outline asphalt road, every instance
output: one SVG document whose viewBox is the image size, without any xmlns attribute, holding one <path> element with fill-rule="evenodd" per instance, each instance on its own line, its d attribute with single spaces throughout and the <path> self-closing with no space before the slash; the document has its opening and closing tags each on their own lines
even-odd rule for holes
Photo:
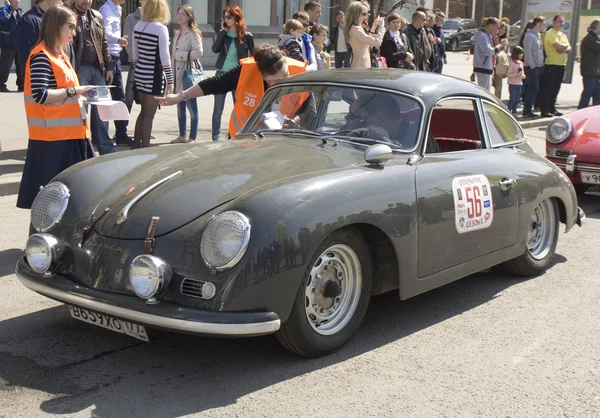
<svg viewBox="0 0 600 418">
<path fill-rule="evenodd" d="M 583 196 L 580 203 L 589 217 L 585 226 L 560 235 L 555 264 L 543 275 L 526 281 L 495 272 L 478 274 L 401 303 L 395 292 L 373 298 L 364 325 L 347 346 L 329 357 L 309 360 L 296 357 L 283 350 L 272 337 L 231 340 L 201 338 L 153 332 L 149 344 L 71 319 L 67 307 L 38 295 L 21 286 L 12 271 L 27 237 L 28 211 L 15 209 L 16 195 L 0 197 L 0 279 L 3 295 L 0 305 L 0 416 L 9 418 L 60 415 L 83 417 L 162 417 L 199 415 L 213 417 L 295 417 L 436 416 L 587 417 L 600 416 L 600 293 L 598 281 L 600 194 Z M 543 151 L 543 131 L 531 128 L 526 133 L 537 152 Z"/>
</svg>

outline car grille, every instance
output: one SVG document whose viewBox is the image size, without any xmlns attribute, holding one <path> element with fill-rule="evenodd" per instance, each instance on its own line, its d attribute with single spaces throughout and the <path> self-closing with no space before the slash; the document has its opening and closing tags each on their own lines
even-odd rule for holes
<svg viewBox="0 0 600 418">
<path fill-rule="evenodd" d="M 184 278 L 181 284 L 181 293 L 186 296 L 196 297 L 203 298 L 202 289 L 205 282 L 197 279 Z"/>
</svg>

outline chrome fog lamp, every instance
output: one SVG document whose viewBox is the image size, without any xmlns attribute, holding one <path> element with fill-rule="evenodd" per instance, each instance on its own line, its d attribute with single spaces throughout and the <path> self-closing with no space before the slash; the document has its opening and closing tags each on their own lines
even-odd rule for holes
<svg viewBox="0 0 600 418">
<path fill-rule="evenodd" d="M 28 264 L 36 273 L 45 273 L 50 269 L 51 265 L 59 261 L 64 252 L 64 244 L 57 238 L 49 234 L 43 233 L 31 235 L 27 241 L 25 252 Z"/>
<path fill-rule="evenodd" d="M 227 269 L 236 265 L 243 256 L 248 246 L 250 235 L 251 226 L 248 218 L 241 213 L 236 211 L 228 211 L 214 217 L 209 223 L 203 234 L 201 242 L 201 254 L 208 267 L 219 271 Z"/>
<path fill-rule="evenodd" d="M 568 119 L 562 118 L 556 118 L 547 126 L 546 131 L 546 136 L 549 142 L 556 144 L 560 143 L 566 140 L 570 135 L 572 131 L 572 127 L 571 123 Z"/>
<path fill-rule="evenodd" d="M 63 216 L 68 205 L 70 194 L 69 190 L 62 182 L 53 182 L 44 187 L 37 195 L 32 205 L 31 212 L 31 222 L 34 228 L 39 232 L 45 232 L 49 230 L 54 226 L 59 223 Z"/>
<path fill-rule="evenodd" d="M 172 276 L 172 269 L 165 261 L 157 257 L 150 255 L 140 255 L 132 261 L 129 271 L 129 280 L 132 287 L 137 296 L 144 299 L 149 299 L 158 294 L 168 286 Z"/>
</svg>

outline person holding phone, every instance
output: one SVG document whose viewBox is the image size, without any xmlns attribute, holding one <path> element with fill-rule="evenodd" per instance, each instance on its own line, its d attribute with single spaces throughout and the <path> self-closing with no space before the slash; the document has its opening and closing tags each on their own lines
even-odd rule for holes
<svg viewBox="0 0 600 418">
<path fill-rule="evenodd" d="M 221 28 L 212 47 L 212 51 L 219 54 L 215 65 L 217 70 L 216 76 L 226 72 L 240 65 L 239 60 L 252 56 L 254 49 L 254 39 L 252 34 L 248 32 L 242 11 L 239 6 L 231 4 L 223 9 L 223 20 L 221 23 Z M 221 120 L 225 102 L 226 94 L 214 94 L 214 106 L 212 118 L 212 137 L 213 141 L 218 141 L 220 137 Z M 232 96 L 234 104 L 236 100 L 236 91 L 232 90 Z"/>
<path fill-rule="evenodd" d="M 383 39 L 385 28 L 384 17 L 379 17 L 374 21 L 369 33 L 367 35 L 361 25 L 363 21 L 368 15 L 369 11 L 367 7 L 359 2 L 352 2 L 348 8 L 346 14 L 347 18 L 344 30 L 344 34 L 352 48 L 353 56 L 351 66 L 353 68 L 371 68 L 371 60 L 370 51 L 371 47 L 379 47 Z"/>
</svg>

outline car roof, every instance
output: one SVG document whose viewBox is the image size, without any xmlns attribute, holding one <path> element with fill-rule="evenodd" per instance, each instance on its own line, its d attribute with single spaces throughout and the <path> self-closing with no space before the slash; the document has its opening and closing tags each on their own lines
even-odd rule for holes
<svg viewBox="0 0 600 418">
<path fill-rule="evenodd" d="M 475 20 L 474 19 L 466 18 L 449 18 L 444 20 L 449 21 L 458 21 L 456 22 L 470 21 L 475 22 Z"/>
<path fill-rule="evenodd" d="M 302 73 L 277 82 L 277 86 L 293 84 L 312 84 L 333 83 L 346 84 L 358 87 L 386 89 L 405 93 L 418 97 L 428 106 L 432 106 L 441 98 L 449 96 L 475 96 L 485 98 L 497 104 L 501 104 L 495 96 L 488 91 L 469 81 L 435 73 L 395 69 L 379 69 L 373 68 L 361 69 L 344 68 Z"/>
</svg>

